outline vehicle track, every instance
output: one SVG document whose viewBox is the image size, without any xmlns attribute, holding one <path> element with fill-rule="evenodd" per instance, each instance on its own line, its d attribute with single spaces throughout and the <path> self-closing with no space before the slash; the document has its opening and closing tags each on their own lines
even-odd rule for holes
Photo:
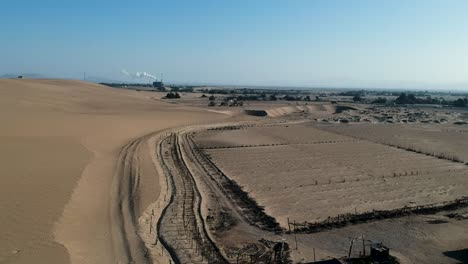
<svg viewBox="0 0 468 264">
<path fill-rule="evenodd" d="M 228 201 L 232 193 L 226 195 L 221 185 L 212 177 L 214 172 L 205 168 L 206 164 L 200 156 L 188 134 L 192 131 L 207 127 L 191 126 L 163 131 L 154 132 L 136 139 L 123 146 L 120 152 L 112 184 L 110 196 L 110 211 L 111 231 L 116 263 L 230 263 L 218 247 L 209 231 L 202 212 L 202 197 L 209 199 L 200 193 L 198 184 L 204 185 L 203 189 L 210 192 L 217 191 L 215 202 L 221 202 L 224 206 L 233 202 L 230 206 L 233 210 L 238 201 Z M 142 176 L 140 156 L 149 154 L 144 151 L 144 144 L 156 145 L 155 166 L 160 174 L 166 175 L 164 179 L 168 196 L 168 202 L 164 194 L 164 201 L 160 199 L 154 206 L 150 206 L 141 218 L 138 214 L 139 210 L 139 204 L 135 202 L 140 194 Z M 197 177 L 205 175 L 211 178 L 200 181 L 193 173 L 198 173 Z M 237 219 L 243 219 L 241 212 L 246 213 L 242 210 L 237 213 Z"/>
<path fill-rule="evenodd" d="M 134 198 L 137 194 L 137 190 L 140 182 L 139 165 L 139 161 L 137 153 L 141 143 L 149 136 L 144 136 L 129 143 L 122 148 L 118 161 L 118 166 L 116 170 L 112 184 L 110 196 L 110 211 L 111 231 L 116 261 L 118 263 L 150 263 L 146 257 L 145 246 L 136 232 L 136 222 Z"/>
<path fill-rule="evenodd" d="M 161 142 L 160 154 L 162 167 L 169 179 L 172 191 L 171 197 L 168 205 L 163 212 L 157 227 L 161 242 L 169 252 L 175 263 L 228 263 L 208 234 L 200 211 L 201 201 L 201 197 L 193 177 L 186 166 L 181 153 L 181 148 L 178 134 L 174 133 Z"/>
</svg>

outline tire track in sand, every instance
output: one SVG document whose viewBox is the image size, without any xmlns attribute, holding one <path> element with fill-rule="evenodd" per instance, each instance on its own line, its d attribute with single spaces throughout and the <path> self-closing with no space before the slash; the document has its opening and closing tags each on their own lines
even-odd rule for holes
<svg viewBox="0 0 468 264">
<path fill-rule="evenodd" d="M 201 196 L 194 180 L 181 155 L 181 148 L 179 144 L 179 138 L 177 134 L 173 134 L 164 141 L 162 145 L 161 157 L 163 167 L 165 174 L 169 176 L 172 189 L 171 199 L 162 216 L 158 224 L 158 229 L 161 241 L 170 253 L 173 260 L 177 263 L 227 263 L 226 259 L 224 258 L 215 244 L 209 237 L 200 211 L 201 201 Z"/>
<path fill-rule="evenodd" d="M 116 263 L 150 263 L 145 256 L 145 248 L 144 244 L 136 232 L 136 220 L 134 199 L 138 186 L 140 176 L 138 166 L 139 166 L 138 151 L 140 144 L 149 136 L 144 136 L 133 141 L 124 146 L 121 151 L 118 160 L 118 164 L 112 182 L 110 197 L 110 213 L 111 233 L 114 250 L 114 254 Z"/>
</svg>

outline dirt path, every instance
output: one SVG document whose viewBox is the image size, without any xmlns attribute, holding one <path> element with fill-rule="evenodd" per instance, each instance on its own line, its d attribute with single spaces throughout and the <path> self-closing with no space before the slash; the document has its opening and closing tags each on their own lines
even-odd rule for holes
<svg viewBox="0 0 468 264">
<path fill-rule="evenodd" d="M 183 126 L 146 135 L 133 141 L 122 148 L 119 160 L 119 166 L 115 175 L 112 198 L 114 202 L 111 206 L 114 249 L 121 263 L 274 263 L 278 257 L 272 249 L 279 243 L 289 243 L 291 258 L 296 261 L 311 259 L 310 248 L 316 248 L 321 257 L 341 254 L 341 249 L 346 247 L 342 234 L 353 235 L 362 231 L 359 226 L 355 226 L 318 234 L 296 234 L 286 234 L 277 229 L 275 225 L 254 201 L 248 197 L 237 184 L 230 179 L 200 150 L 192 139 L 193 132 L 206 129 L 223 129 L 230 126 L 242 126 L 247 124 L 241 122 Z M 151 175 L 151 171 L 146 171 L 142 157 L 150 150 L 154 169 L 160 176 L 161 193 L 158 200 L 146 208 L 139 208 L 139 191 L 142 186 L 141 177 Z M 370 230 L 366 237 L 379 237 L 379 223 L 375 223 L 376 228 Z M 279 256 L 281 261 L 289 256 Z"/>
<path fill-rule="evenodd" d="M 142 221 L 147 227 L 141 228 L 141 222 L 139 235 L 144 241 L 148 252 L 133 249 L 127 245 L 138 245 L 138 243 L 125 241 L 133 238 L 132 231 L 125 226 L 135 226 L 135 220 L 123 218 L 116 222 L 121 226 L 120 231 L 121 235 L 126 237 L 118 241 L 120 248 L 129 261 L 137 261 L 141 258 L 141 264 L 150 259 L 157 263 L 164 263 L 160 259 L 166 251 L 166 257 L 174 263 L 235 263 L 241 254 L 233 254 L 230 250 L 239 246 L 237 238 L 231 241 L 232 235 L 218 234 L 212 223 L 206 223 L 211 219 L 218 217 L 220 213 L 226 213 L 226 218 L 220 218 L 235 223 L 235 228 L 229 228 L 229 234 L 242 232 L 242 244 L 239 249 L 246 244 L 250 245 L 257 243 L 259 238 L 272 235 L 258 227 L 269 228 L 262 225 L 261 219 L 255 217 L 258 212 L 245 205 L 246 200 L 239 199 L 233 189 L 227 188 L 225 176 L 208 163 L 205 157 L 199 152 L 195 150 L 196 146 L 188 136 L 194 131 L 220 125 L 208 125 L 190 126 L 174 129 L 159 136 L 159 142 L 154 135 L 152 145 L 156 147 L 156 165 L 160 166 L 161 172 L 165 175 L 166 187 L 161 183 L 162 189 L 166 190 L 166 194 L 160 197 L 160 204 L 153 207 L 150 212 L 145 213 Z M 119 183 L 129 186 L 138 184 L 138 158 L 130 158 L 139 146 L 146 139 L 142 138 L 129 144 L 123 149 L 121 159 L 122 167 L 118 169 L 129 179 Z M 132 203 L 123 198 L 122 203 L 116 207 L 122 210 L 134 210 Z M 123 187 L 124 191 L 129 192 L 128 197 L 132 196 L 133 187 Z M 160 253 L 153 249 L 157 246 L 161 247 Z M 259 254 L 269 251 L 262 247 Z M 131 215 L 130 211 L 125 213 Z"/>
<path fill-rule="evenodd" d="M 137 153 L 139 148 L 146 137 L 141 137 L 123 147 L 119 159 L 119 165 L 114 176 L 111 192 L 111 203 L 110 207 L 111 221 L 111 226 L 113 238 L 114 250 L 117 259 L 129 263 L 132 261 L 139 263 L 149 263 L 145 256 L 144 247 L 142 242 L 135 231 L 136 219 L 134 200 L 139 184 L 140 179 L 139 168 L 139 159 Z"/>
<path fill-rule="evenodd" d="M 181 154 L 181 149 L 178 136 L 173 134 L 162 142 L 160 152 L 162 159 L 162 166 L 165 172 L 170 178 L 170 184 L 172 187 L 172 192 L 170 201 L 161 218 L 158 225 L 158 231 L 160 235 L 160 241 L 168 250 L 173 260 L 177 263 L 227 263 L 227 262 L 207 233 L 206 226 L 200 211 L 201 197 L 190 171 L 186 167 Z"/>
</svg>

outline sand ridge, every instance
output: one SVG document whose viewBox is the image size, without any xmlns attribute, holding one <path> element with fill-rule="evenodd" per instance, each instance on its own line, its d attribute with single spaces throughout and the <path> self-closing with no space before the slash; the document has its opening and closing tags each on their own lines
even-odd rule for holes
<svg viewBox="0 0 468 264">
<path fill-rule="evenodd" d="M 1 167 L 2 184 L 0 188 L 1 222 L 0 235 L 3 239 L 0 243 L 0 262 L 29 263 L 37 261 L 52 263 L 118 263 L 112 244 L 112 232 L 109 226 L 110 216 L 110 188 L 120 151 L 125 144 L 152 132 L 187 123 L 203 122 L 207 120 L 222 119 L 223 115 L 208 112 L 200 109 L 164 103 L 153 98 L 160 96 L 156 93 L 142 92 L 114 89 L 87 82 L 62 80 L 19 80 L 1 79 L 0 84 L 0 139 L 1 143 L 0 156 L 4 163 Z M 144 166 L 150 174 L 141 178 L 141 186 L 147 186 L 138 199 L 138 214 L 158 197 L 158 187 L 157 174 L 151 176 L 151 160 L 145 160 L 145 155 L 151 156 L 148 148 L 142 148 L 141 154 Z"/>
</svg>

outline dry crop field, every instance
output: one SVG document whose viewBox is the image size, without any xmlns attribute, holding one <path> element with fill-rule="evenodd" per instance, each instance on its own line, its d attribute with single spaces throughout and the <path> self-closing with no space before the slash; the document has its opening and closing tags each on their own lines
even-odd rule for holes
<svg viewBox="0 0 468 264">
<path fill-rule="evenodd" d="M 282 125 L 245 126 L 218 128 L 205 131 L 196 135 L 196 139 L 197 145 L 201 148 L 224 148 L 243 147 L 266 146 L 280 145 L 301 144 L 310 144 L 327 142 L 352 141 L 355 139 L 345 136 L 338 135 L 334 133 L 318 130 L 305 125 L 292 125 L 284 124 Z"/>
<path fill-rule="evenodd" d="M 388 145 L 398 146 L 403 148 L 449 159 L 453 159 L 467 163 L 468 161 L 468 129 L 466 126 L 446 125 L 426 125 L 422 124 L 414 125 L 409 125 L 369 124 L 353 124 L 351 125 L 335 125 L 323 126 L 322 129 L 339 134 L 367 140 Z"/>
<path fill-rule="evenodd" d="M 197 133 L 194 138 L 198 145 L 226 175 L 240 184 L 260 205 L 265 207 L 266 213 L 276 218 L 283 227 L 287 227 L 287 218 L 291 221 L 321 221 L 339 214 L 368 212 L 374 210 L 387 210 L 452 201 L 465 195 L 468 184 L 468 165 L 368 141 L 324 131 L 305 124 L 299 125 L 290 125 L 236 128 L 212 130 Z"/>
</svg>

